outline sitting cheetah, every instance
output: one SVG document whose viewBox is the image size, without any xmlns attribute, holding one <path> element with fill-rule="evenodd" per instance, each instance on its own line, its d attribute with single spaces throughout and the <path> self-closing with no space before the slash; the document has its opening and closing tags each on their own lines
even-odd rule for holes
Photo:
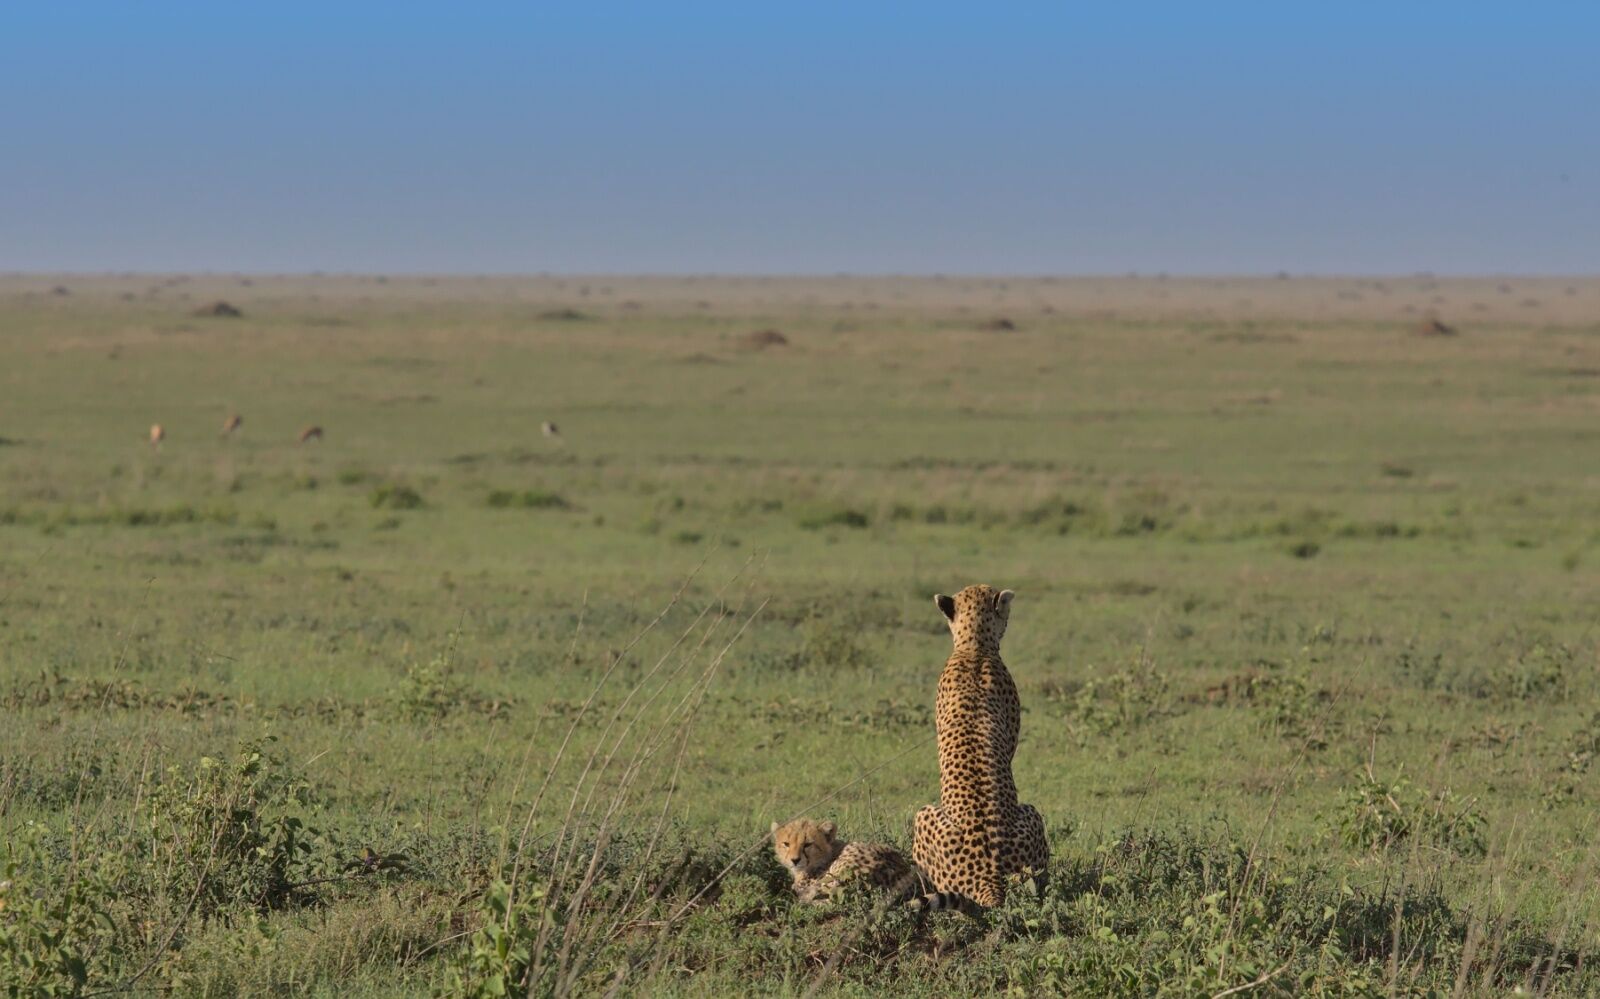
<svg viewBox="0 0 1600 999">
<path fill-rule="evenodd" d="M 901 852 L 888 845 L 846 842 L 837 838 L 835 823 L 799 818 L 782 825 L 774 821 L 770 827 L 777 860 L 794 875 L 793 889 L 801 902 L 820 903 L 834 900 L 842 886 L 853 881 L 865 881 L 885 894 L 891 902 L 899 902 L 917 894 L 924 885 L 924 876 Z M 910 899 L 908 903 L 923 910 L 960 909 L 971 912 L 971 904 L 961 897 L 934 892 Z"/>
<path fill-rule="evenodd" d="M 1004 902 L 1007 878 L 1029 871 L 1042 892 L 1049 856 L 1042 819 L 1036 808 L 1018 802 L 1011 768 L 1020 730 L 1020 705 L 1016 689 L 998 651 L 1008 620 L 1013 592 L 975 584 L 953 596 L 937 595 L 934 601 L 949 622 L 954 649 L 939 679 L 936 706 L 936 727 L 940 764 L 940 804 L 922 807 L 915 817 L 913 857 L 941 892 L 962 894 L 981 907 L 991 907 Z"/>
</svg>

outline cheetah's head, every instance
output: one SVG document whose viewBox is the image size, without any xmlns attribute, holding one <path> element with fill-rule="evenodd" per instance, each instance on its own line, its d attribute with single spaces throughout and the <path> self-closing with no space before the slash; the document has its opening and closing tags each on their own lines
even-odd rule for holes
<svg viewBox="0 0 1600 999">
<path fill-rule="evenodd" d="M 955 645 L 975 644 L 980 648 L 997 649 L 1005 631 L 1009 616 L 1009 608 L 1015 592 L 1009 590 L 998 590 L 983 583 L 966 587 L 953 597 L 941 594 L 935 595 L 935 603 L 947 620 Z"/>
<path fill-rule="evenodd" d="M 781 826 L 773 821 L 771 828 L 775 854 L 780 863 L 794 875 L 815 876 L 825 872 L 836 858 L 840 847 L 836 840 L 836 824 L 830 821 L 818 822 L 800 817 Z"/>
</svg>

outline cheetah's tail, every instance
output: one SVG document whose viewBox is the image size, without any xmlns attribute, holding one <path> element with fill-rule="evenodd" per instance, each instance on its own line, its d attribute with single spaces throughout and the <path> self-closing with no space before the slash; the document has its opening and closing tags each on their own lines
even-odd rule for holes
<svg viewBox="0 0 1600 999">
<path fill-rule="evenodd" d="M 910 900 L 907 904 L 910 908 L 926 912 L 946 910 L 958 911 L 972 919 L 983 920 L 987 910 L 966 895 L 956 892 L 930 892 Z"/>
<path fill-rule="evenodd" d="M 889 892 L 889 898 L 904 900 L 907 907 L 920 912 L 947 911 L 959 911 L 971 918 L 981 920 L 985 917 L 986 909 L 968 896 L 958 892 L 923 891 L 929 886 L 929 880 L 921 868 L 914 868 L 898 879 Z"/>
</svg>

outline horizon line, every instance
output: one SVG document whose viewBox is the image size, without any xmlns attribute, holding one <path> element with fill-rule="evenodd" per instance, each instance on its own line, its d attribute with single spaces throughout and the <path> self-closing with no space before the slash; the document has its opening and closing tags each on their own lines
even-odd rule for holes
<svg viewBox="0 0 1600 999">
<path fill-rule="evenodd" d="M 1393 280 L 1404 279 L 1493 280 L 1510 278 L 1540 280 L 1589 280 L 1600 278 L 1600 272 L 1449 271 L 1424 270 L 1356 272 L 1334 271 L 1230 271 L 1131 270 L 1118 272 L 1018 271 L 579 271 L 331 270 L 327 269 L 295 270 L 184 269 L 172 270 L 105 269 L 97 270 L 49 269 L 0 269 L 0 279 L 63 278 L 117 279 L 170 277 L 331 279 L 336 278 L 488 280 L 570 279 L 715 280 L 1000 280 L 1042 281 L 1057 280 L 1212 280 L 1241 279 L 1280 280 Z"/>
</svg>

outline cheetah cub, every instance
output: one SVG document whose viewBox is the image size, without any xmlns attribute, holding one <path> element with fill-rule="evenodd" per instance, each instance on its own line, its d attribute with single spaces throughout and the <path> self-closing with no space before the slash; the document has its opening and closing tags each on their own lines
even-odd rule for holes
<svg viewBox="0 0 1600 999">
<path fill-rule="evenodd" d="M 835 900 L 844 884 L 864 881 L 883 893 L 893 902 L 909 901 L 910 906 L 927 910 L 958 909 L 965 911 L 971 908 L 961 897 L 939 893 L 919 894 L 924 885 L 922 872 L 894 847 L 883 844 L 847 842 L 838 838 L 835 822 L 799 818 L 782 825 L 774 821 L 770 827 L 776 859 L 794 876 L 793 889 L 801 902 L 817 904 Z"/>
</svg>

